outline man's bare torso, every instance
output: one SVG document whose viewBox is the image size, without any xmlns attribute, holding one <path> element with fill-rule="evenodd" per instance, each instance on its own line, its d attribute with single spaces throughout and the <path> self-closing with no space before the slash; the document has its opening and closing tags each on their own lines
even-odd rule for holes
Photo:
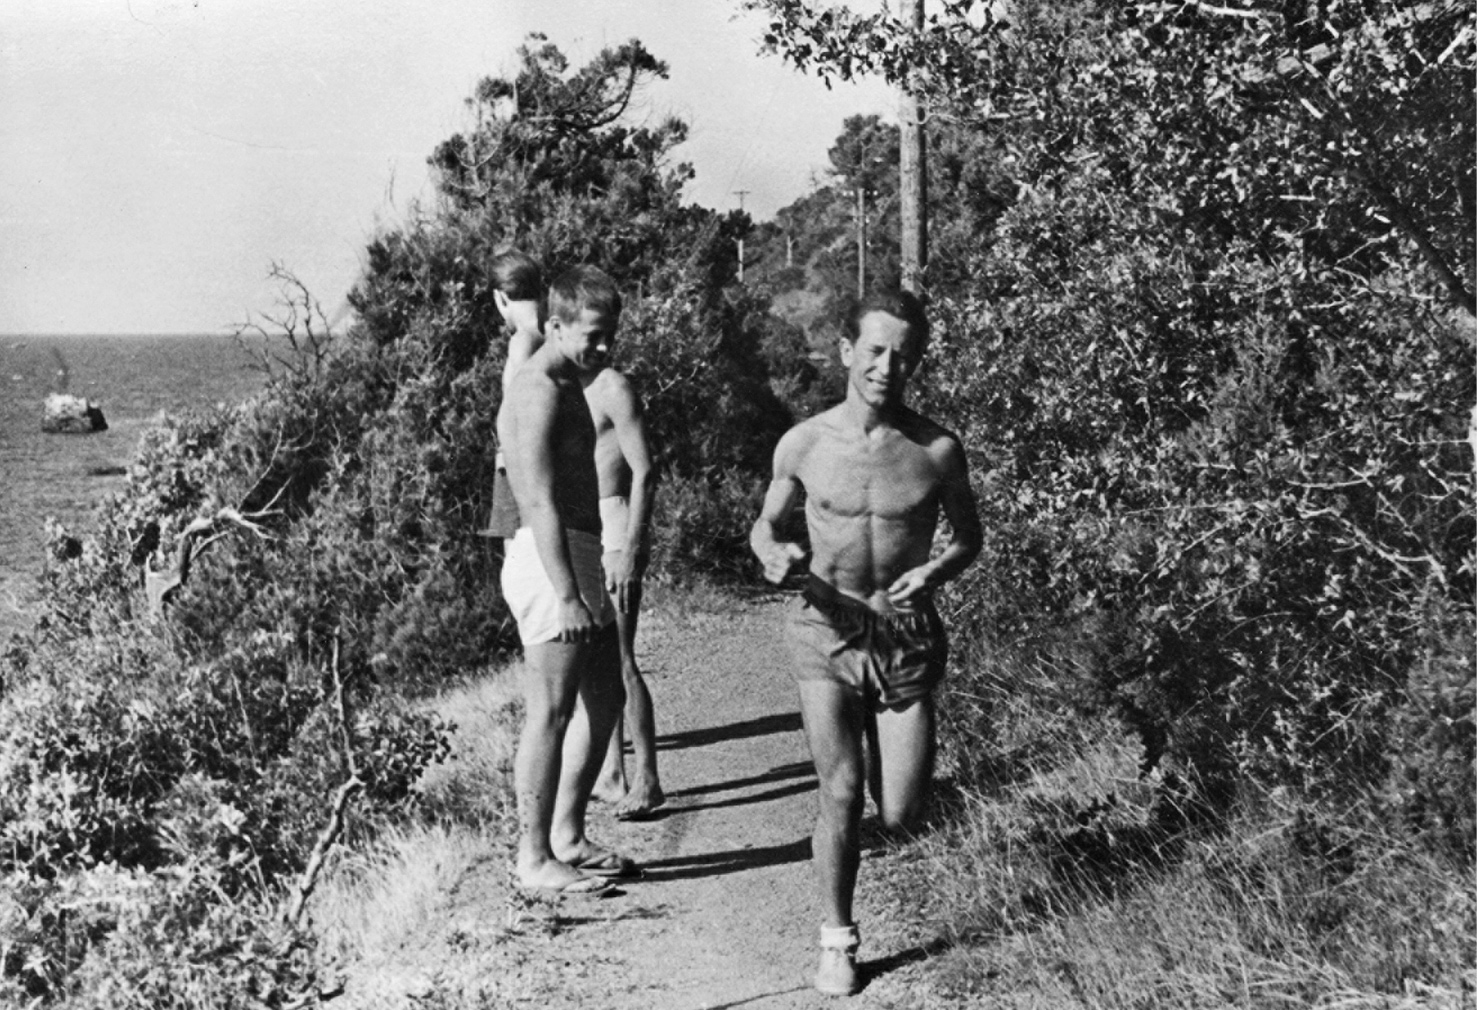
<svg viewBox="0 0 1477 1010">
<path fill-rule="evenodd" d="M 626 380 L 613 369 L 605 367 L 585 384 L 584 393 L 594 427 L 595 439 L 594 457 L 600 497 L 629 496 L 631 484 L 631 471 L 620 445 L 612 412 L 612 400 L 622 392 L 618 387 Z"/>
<path fill-rule="evenodd" d="M 519 472 L 526 455 L 519 437 L 529 437 L 520 432 L 518 407 L 531 401 L 542 401 L 552 397 L 556 415 L 554 420 L 551 463 L 554 497 L 562 527 L 600 535 L 599 501 L 600 491 L 594 463 L 596 439 L 595 427 L 581 385 L 576 378 L 553 375 L 539 366 L 539 358 L 535 357 L 520 370 L 510 387 L 509 399 L 521 399 L 524 404 L 508 403 L 499 413 L 497 425 L 500 440 L 507 450 L 506 457 L 509 474 L 516 496 L 529 480 L 529 475 Z M 526 526 L 529 516 L 525 514 L 522 520 Z"/>
<path fill-rule="evenodd" d="M 899 575 L 928 561 L 940 509 L 943 458 L 950 438 L 942 428 L 909 410 L 900 410 L 895 425 L 881 425 L 866 433 L 842 424 L 843 414 L 838 406 L 799 426 L 795 476 L 806 492 L 806 515 L 812 551 L 810 571 L 842 592 L 864 601 L 880 613 L 896 609 L 885 591 Z"/>
</svg>

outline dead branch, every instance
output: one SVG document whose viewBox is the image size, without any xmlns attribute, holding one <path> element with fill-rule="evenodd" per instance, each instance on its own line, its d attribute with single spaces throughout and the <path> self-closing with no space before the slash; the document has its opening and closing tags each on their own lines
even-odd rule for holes
<svg viewBox="0 0 1477 1010">
<path fill-rule="evenodd" d="M 246 531 L 261 540 L 271 540 L 271 535 L 259 525 L 257 521 L 279 513 L 273 506 L 280 496 L 280 491 L 266 507 L 253 512 L 243 513 L 229 506 L 221 507 L 213 517 L 200 517 L 191 522 L 180 535 L 173 568 L 157 573 L 145 560 L 144 585 L 150 617 L 162 616 L 164 606 L 188 579 L 194 559 L 234 529 Z"/>
<path fill-rule="evenodd" d="M 300 927 L 307 900 L 315 888 L 320 873 L 329 851 L 341 835 L 344 824 L 344 813 L 350 798 L 364 787 L 364 783 L 358 777 L 351 777 L 340 786 L 335 795 L 328 823 L 320 834 L 298 884 L 294 888 L 289 906 L 284 916 L 286 922 L 295 929 Z"/>
<path fill-rule="evenodd" d="M 320 834 L 302 874 L 293 890 L 289 905 L 284 914 L 286 923 L 295 929 L 300 927 L 307 901 L 313 892 L 329 852 L 342 833 L 346 808 L 350 799 L 365 787 L 358 773 L 349 728 L 348 714 L 339 664 L 340 640 L 336 633 L 334 640 L 331 667 L 335 688 L 335 704 L 345 761 L 350 776 L 336 791 L 331 807 L 329 820 Z"/>
</svg>

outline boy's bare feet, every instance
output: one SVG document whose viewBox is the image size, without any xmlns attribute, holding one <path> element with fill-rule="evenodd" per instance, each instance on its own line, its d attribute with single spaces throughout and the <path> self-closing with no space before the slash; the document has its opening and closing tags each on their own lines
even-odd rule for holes
<svg viewBox="0 0 1477 1010">
<path fill-rule="evenodd" d="M 665 797 L 659 783 L 639 775 L 631 783 L 623 798 L 614 806 L 613 815 L 620 820 L 639 820 L 652 814 L 664 805 Z"/>
<path fill-rule="evenodd" d="M 602 769 L 600 775 L 592 789 L 591 799 L 605 804 L 614 805 L 621 804 L 629 794 L 623 767 L 617 762 L 613 771 L 608 766 Z"/>
<path fill-rule="evenodd" d="M 517 869 L 518 885 L 525 890 L 551 894 L 598 894 L 609 890 L 611 886 L 608 879 L 583 872 L 560 860 L 549 860 L 536 864 L 520 864 Z"/>
<path fill-rule="evenodd" d="M 561 854 L 561 859 L 577 872 L 596 876 L 607 880 L 622 879 L 627 880 L 641 878 L 645 872 L 635 861 L 614 851 L 587 841 L 578 847 Z"/>
</svg>

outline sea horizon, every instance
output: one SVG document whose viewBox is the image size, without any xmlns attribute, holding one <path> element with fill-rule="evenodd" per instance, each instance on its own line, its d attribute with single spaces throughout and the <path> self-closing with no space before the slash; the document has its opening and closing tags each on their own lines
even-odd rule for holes
<svg viewBox="0 0 1477 1010">
<path fill-rule="evenodd" d="M 236 334 L 234 329 L 223 329 L 219 331 L 201 330 L 114 331 L 86 332 L 82 331 L 32 332 L 12 332 L 0 333 L 0 341 L 8 341 L 38 339 L 83 339 L 205 337 L 224 337 L 233 338 Z"/>
</svg>

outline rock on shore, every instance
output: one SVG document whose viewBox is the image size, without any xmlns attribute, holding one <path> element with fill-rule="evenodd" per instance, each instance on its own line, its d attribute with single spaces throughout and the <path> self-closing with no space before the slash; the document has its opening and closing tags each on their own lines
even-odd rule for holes
<svg viewBox="0 0 1477 1010">
<path fill-rule="evenodd" d="M 47 397 L 41 426 L 42 432 L 83 434 L 108 430 L 108 425 L 100 408 L 89 400 L 67 394 L 55 393 Z"/>
</svg>

